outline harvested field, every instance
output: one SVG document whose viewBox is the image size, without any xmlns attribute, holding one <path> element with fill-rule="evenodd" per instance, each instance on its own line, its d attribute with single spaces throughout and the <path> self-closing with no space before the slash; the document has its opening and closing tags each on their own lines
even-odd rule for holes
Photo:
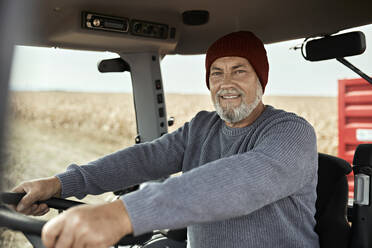
<svg viewBox="0 0 372 248">
<path fill-rule="evenodd" d="M 133 144 L 134 137 L 136 136 L 135 117 L 132 94 L 82 93 L 52 92 L 14 92 L 10 100 L 10 114 L 12 122 L 25 122 L 48 129 L 57 130 L 66 130 L 77 132 L 82 136 L 118 145 L 118 149 Z M 296 113 L 309 121 L 317 131 L 319 151 L 336 155 L 337 149 L 337 97 L 310 97 L 264 96 L 264 103 Z M 175 125 L 169 128 L 170 132 L 181 126 L 185 122 L 189 120 L 200 110 L 214 110 L 209 96 L 200 95 L 167 94 L 166 99 L 168 116 L 173 116 L 176 120 Z"/>
<path fill-rule="evenodd" d="M 84 93 L 50 92 L 13 92 L 10 99 L 10 103 L 7 150 L 5 152 L 6 158 L 5 171 L 2 184 L 4 190 L 8 190 L 25 180 L 49 176 L 64 171 L 67 165 L 74 163 L 82 164 L 104 155 L 134 144 L 134 139 L 136 135 L 135 118 L 132 95 L 128 94 Z M 337 155 L 337 97 L 299 97 L 265 96 L 264 103 L 296 113 L 309 121 L 314 127 L 317 133 L 318 141 L 318 150 L 325 153 Z M 173 131 L 192 118 L 199 110 L 214 110 L 209 96 L 195 95 L 167 94 L 166 99 L 168 116 L 174 116 L 176 121 L 169 131 Z M 31 247 L 21 234 L 0 230 L 0 247 L 8 248 Z M 112 195 L 106 194 L 99 197 L 89 197 L 84 201 L 93 202 L 99 202 Z M 42 218 L 48 219 L 57 213 L 53 212 Z"/>
</svg>

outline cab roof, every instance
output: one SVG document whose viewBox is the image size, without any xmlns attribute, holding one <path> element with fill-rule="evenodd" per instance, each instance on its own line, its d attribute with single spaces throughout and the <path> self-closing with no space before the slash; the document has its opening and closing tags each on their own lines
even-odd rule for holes
<svg viewBox="0 0 372 248">
<path fill-rule="evenodd" d="M 206 0 L 189 0 L 185 1 L 177 0 L 137 0 L 133 1 L 117 0 L 104 1 L 100 0 L 40 0 L 28 1 L 19 1 L 18 8 L 22 8 L 25 21 L 20 24 L 23 32 L 18 35 L 16 43 L 22 45 L 40 46 L 125 53 L 157 51 L 161 54 L 203 54 L 212 42 L 222 35 L 239 30 L 250 30 L 257 34 L 266 44 L 282 41 L 319 35 L 332 34 L 344 29 L 355 27 L 372 23 L 372 1 L 368 0 L 280 0 L 230 0 L 226 1 Z M 131 35 L 130 33 L 122 33 L 90 29 L 84 28 L 83 12 L 94 13 L 166 25 L 175 32 L 174 37 L 163 39 Z M 200 25 L 188 25 L 183 22 L 182 13 L 192 10 L 201 10 L 208 11 L 209 19 L 207 23 Z"/>
</svg>

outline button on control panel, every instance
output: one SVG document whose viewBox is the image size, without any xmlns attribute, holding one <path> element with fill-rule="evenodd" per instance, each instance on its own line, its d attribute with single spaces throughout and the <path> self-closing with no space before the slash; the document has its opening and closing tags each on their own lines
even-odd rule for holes
<svg viewBox="0 0 372 248">
<path fill-rule="evenodd" d="M 157 100 L 159 104 L 163 103 L 163 98 L 162 94 L 158 94 L 157 96 Z"/>
<path fill-rule="evenodd" d="M 159 90 L 162 88 L 161 80 L 156 80 L 155 83 L 155 87 L 158 91 Z"/>
<path fill-rule="evenodd" d="M 163 108 L 159 108 L 159 116 L 160 118 L 164 117 L 164 109 Z"/>
<path fill-rule="evenodd" d="M 145 36 L 145 37 L 163 39 L 167 39 L 168 37 L 168 25 L 164 24 L 154 23 L 145 21 L 137 20 L 131 20 L 130 25 L 130 31 L 132 35 Z"/>
</svg>

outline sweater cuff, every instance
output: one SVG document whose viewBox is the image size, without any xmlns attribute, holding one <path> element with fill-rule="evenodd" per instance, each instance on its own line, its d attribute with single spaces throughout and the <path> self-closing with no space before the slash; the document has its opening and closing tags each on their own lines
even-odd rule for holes
<svg viewBox="0 0 372 248">
<path fill-rule="evenodd" d="M 81 176 L 76 172 L 79 172 L 75 169 L 73 168 L 77 166 L 76 164 L 72 164 L 67 168 L 66 172 L 60 173 L 55 176 L 60 180 L 61 184 L 61 198 L 65 198 L 69 197 L 74 196 L 80 199 L 84 197 L 80 193 L 81 191 L 81 187 L 82 183 L 81 180 L 79 180 Z"/>
<path fill-rule="evenodd" d="M 120 198 L 123 202 L 127 210 L 133 229 L 133 235 L 135 236 L 139 235 L 155 230 L 169 228 L 164 225 L 161 212 L 166 210 L 160 208 L 162 206 L 156 206 L 157 199 L 158 197 L 150 185 L 148 185 L 142 189 L 125 195 Z"/>
</svg>

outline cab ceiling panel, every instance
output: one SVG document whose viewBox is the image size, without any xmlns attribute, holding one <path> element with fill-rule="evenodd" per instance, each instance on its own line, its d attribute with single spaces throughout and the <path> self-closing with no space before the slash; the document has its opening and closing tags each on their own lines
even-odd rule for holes
<svg viewBox="0 0 372 248">
<path fill-rule="evenodd" d="M 163 54 L 170 53 L 175 50 L 177 42 L 177 36 L 170 38 L 171 29 L 176 27 L 172 24 L 180 23 L 180 16 L 175 13 L 171 13 L 167 10 L 156 9 L 152 10 L 145 8 L 140 11 L 129 5 L 123 5 L 123 1 L 112 1 L 108 4 L 103 4 L 103 1 L 72 1 L 62 1 L 36 0 L 33 8 L 29 11 L 22 10 L 27 17 L 23 18 L 31 21 L 23 24 L 28 27 L 21 27 L 18 29 L 27 30 L 33 30 L 25 35 L 20 33 L 17 43 L 21 45 L 29 45 L 54 47 L 89 50 L 98 50 L 133 53 L 135 52 L 158 51 Z M 135 20 L 142 21 L 156 25 L 163 25 L 168 27 L 168 34 L 167 38 L 152 38 L 129 34 L 131 32 L 116 32 L 100 30 L 96 30 L 84 28 L 83 12 L 98 14 L 115 18 L 123 18 L 129 21 Z"/>
<path fill-rule="evenodd" d="M 280 1 L 274 0 L 232 0 L 226 1 L 204 0 L 157 0 L 153 1 L 143 0 L 130 1 L 120 0 L 103 1 L 99 0 L 34 0 L 33 9 L 20 10 L 20 14 L 25 15 L 29 22 L 24 24 L 25 33 L 19 34 L 19 44 L 79 49 L 116 51 L 129 53 L 135 52 L 158 51 L 163 54 L 173 53 L 184 54 L 195 54 L 204 53 L 209 44 L 222 35 L 236 30 L 252 30 L 266 43 L 270 43 L 298 38 L 302 38 L 322 34 L 331 34 L 344 29 L 372 23 L 372 1 L 368 0 L 310 0 L 306 1 L 284 0 Z M 169 28 L 167 38 L 162 39 L 151 37 L 136 36 L 131 34 L 87 29 L 82 26 L 82 15 L 84 11 L 116 17 L 126 18 L 130 21 L 135 20 L 140 20 L 148 23 L 163 24 Z M 206 24 L 193 26 L 184 24 L 182 20 L 182 13 L 189 10 L 207 10 L 209 14 L 209 20 Z M 175 31 L 175 36 L 171 37 L 169 32 L 173 27 Z"/>
</svg>

